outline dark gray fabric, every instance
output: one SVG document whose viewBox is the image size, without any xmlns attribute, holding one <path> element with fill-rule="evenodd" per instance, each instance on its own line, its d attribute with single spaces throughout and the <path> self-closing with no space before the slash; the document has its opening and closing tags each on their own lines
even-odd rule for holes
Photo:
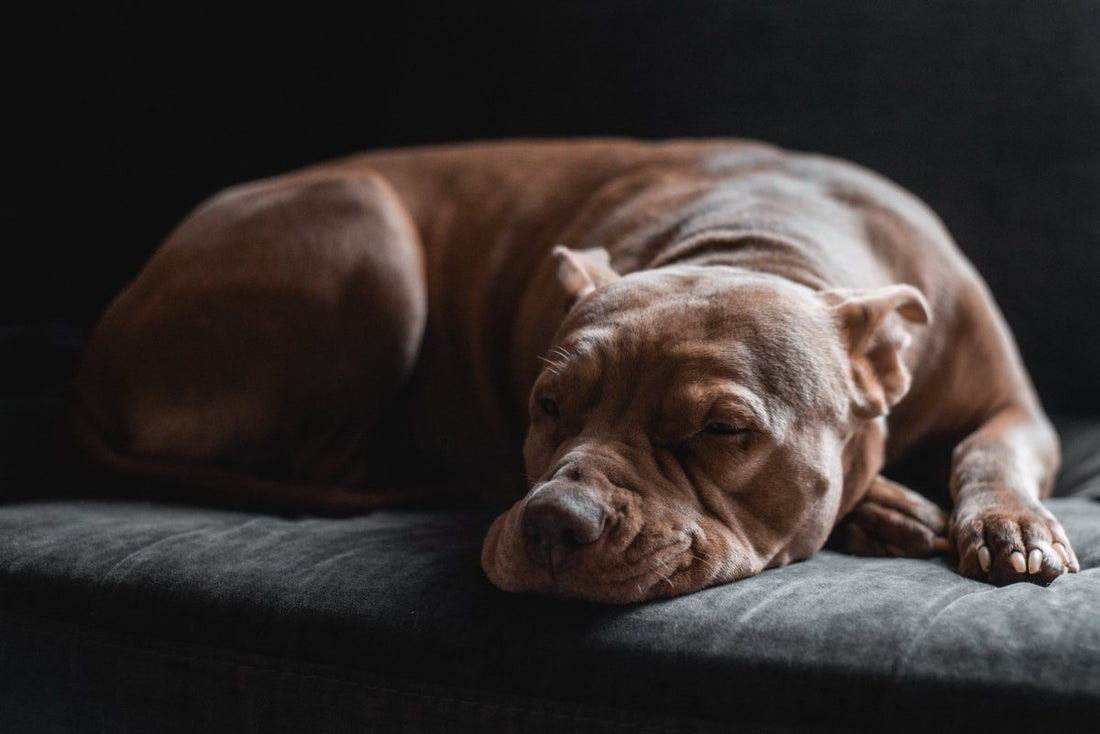
<svg viewBox="0 0 1100 734">
<path fill-rule="evenodd" d="M 200 509 L 92 501 L 24 504 L 0 508 L 0 587 L 6 631 L 0 634 L 0 723 L 64 720 L 86 731 L 160 730 L 149 722 L 168 706 L 205 731 L 263 730 L 264 722 L 283 721 L 286 731 L 311 729 L 314 717 L 341 710 L 349 730 L 372 718 L 371 707 L 384 707 L 391 730 L 415 731 L 417 716 L 438 716 L 440 699 L 471 702 L 453 711 L 458 730 L 470 730 L 492 704 L 526 711 L 580 711 L 581 718 L 623 723 L 626 712 L 650 712 L 673 730 L 696 720 L 790 727 L 834 727 L 876 731 L 886 720 L 903 731 L 939 724 L 948 711 L 956 723 L 1078 722 L 1100 708 L 1100 503 L 1067 497 L 1050 501 L 1078 549 L 1084 570 L 1044 588 L 1023 584 L 1001 589 L 958 577 L 945 561 L 862 559 L 829 552 L 754 578 L 675 599 L 618 609 L 504 594 L 490 586 L 478 570 L 478 548 L 487 517 L 455 512 L 387 512 L 350 520 L 280 519 Z M 300 690 L 287 681 L 311 682 Z"/>
<path fill-rule="evenodd" d="M 1057 478 L 1055 489 L 1056 495 L 1070 495 L 1100 499 L 1100 423 L 1081 419 L 1060 421 L 1058 427 L 1062 441 L 1063 459 L 1062 468 Z"/>
</svg>

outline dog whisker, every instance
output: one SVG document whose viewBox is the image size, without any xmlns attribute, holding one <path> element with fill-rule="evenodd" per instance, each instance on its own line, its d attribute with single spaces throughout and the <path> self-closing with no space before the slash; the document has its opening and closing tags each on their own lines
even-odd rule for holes
<svg viewBox="0 0 1100 734">
<path fill-rule="evenodd" d="M 674 587 L 671 577 L 674 573 L 669 567 L 666 560 L 660 560 L 660 565 L 670 572 L 667 575 L 656 569 L 654 570 L 660 578 L 671 587 Z"/>
<path fill-rule="evenodd" d="M 716 566 L 713 562 L 698 555 L 692 554 L 692 559 L 702 564 L 713 571 L 716 570 Z"/>
<path fill-rule="evenodd" d="M 564 363 L 558 360 L 551 359 L 545 356 L 539 356 L 538 359 L 546 364 L 546 369 L 556 376 L 560 377 L 565 366 Z"/>
</svg>

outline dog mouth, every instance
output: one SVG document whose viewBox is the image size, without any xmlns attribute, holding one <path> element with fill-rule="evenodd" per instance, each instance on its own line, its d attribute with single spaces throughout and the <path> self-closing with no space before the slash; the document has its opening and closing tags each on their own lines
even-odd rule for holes
<svg viewBox="0 0 1100 734">
<path fill-rule="evenodd" d="M 529 591 L 555 597 L 577 598 L 600 603 L 628 603 L 682 594 L 696 589 L 690 582 L 691 571 L 696 568 L 699 558 L 694 552 L 695 542 L 694 537 L 686 537 L 628 563 L 623 559 L 608 559 L 599 553 L 594 553 L 593 558 L 567 569 L 537 569 Z"/>
<path fill-rule="evenodd" d="M 482 555 L 482 566 L 492 582 L 505 591 L 534 593 L 560 598 L 578 599 L 607 604 L 622 604 L 685 594 L 750 573 L 737 573 L 737 565 L 730 562 L 730 544 L 718 533 L 708 533 L 699 525 L 681 518 L 661 524 L 647 523 L 628 534 L 616 533 L 600 541 L 572 549 L 567 562 L 555 565 L 545 560 L 545 549 L 532 550 L 523 532 L 518 511 L 514 508 L 495 520 L 487 535 Z"/>
</svg>

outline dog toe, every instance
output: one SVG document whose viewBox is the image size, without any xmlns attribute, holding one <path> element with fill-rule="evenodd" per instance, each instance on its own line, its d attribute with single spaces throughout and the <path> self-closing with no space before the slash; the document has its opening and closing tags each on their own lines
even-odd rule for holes
<svg viewBox="0 0 1100 734">
<path fill-rule="evenodd" d="M 960 574 L 999 585 L 1025 581 L 1047 586 L 1064 573 L 1077 571 L 1078 566 L 1062 530 L 1055 519 L 1026 513 L 1014 516 L 1003 513 L 992 512 L 954 525 L 954 534 L 960 557 Z"/>
</svg>

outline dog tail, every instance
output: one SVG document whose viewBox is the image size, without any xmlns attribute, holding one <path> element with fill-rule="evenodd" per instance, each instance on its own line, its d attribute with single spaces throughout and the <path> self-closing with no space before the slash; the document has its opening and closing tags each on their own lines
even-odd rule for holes
<svg viewBox="0 0 1100 734">
<path fill-rule="evenodd" d="M 73 404 L 68 414 L 69 438 L 67 450 L 72 478 L 72 488 L 75 493 L 187 504 L 200 504 L 228 509 L 267 512 L 286 516 L 307 514 L 329 516 L 350 516 L 393 507 L 409 507 L 422 504 L 417 492 L 396 490 L 378 491 L 357 491 L 343 486 L 315 486 L 253 475 L 219 467 L 124 454 L 113 448 L 80 404 Z"/>
</svg>

